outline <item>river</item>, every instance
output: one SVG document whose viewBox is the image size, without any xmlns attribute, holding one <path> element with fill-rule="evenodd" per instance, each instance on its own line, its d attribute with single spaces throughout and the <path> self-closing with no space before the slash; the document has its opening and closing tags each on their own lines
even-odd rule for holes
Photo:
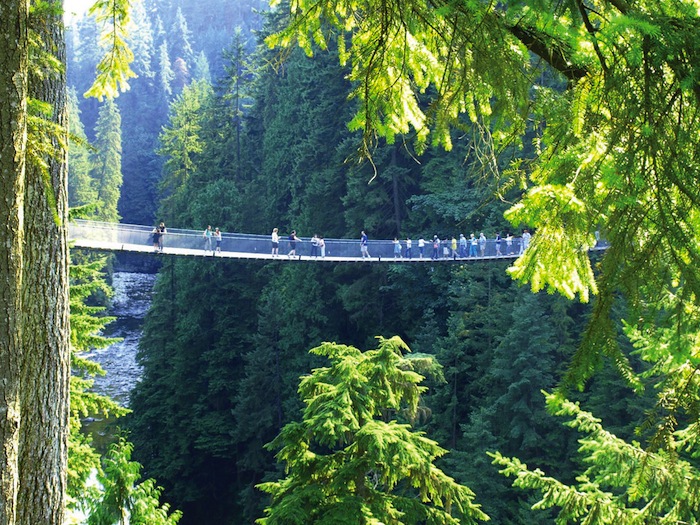
<svg viewBox="0 0 700 525">
<path fill-rule="evenodd" d="M 116 272 L 113 277 L 114 296 L 108 314 L 117 318 L 105 328 L 104 335 L 108 337 L 118 337 L 123 339 L 107 347 L 93 351 L 86 356 L 100 364 L 106 372 L 105 376 L 95 378 L 94 390 L 101 394 L 107 395 L 124 406 L 128 406 L 130 391 L 141 376 L 141 369 L 136 360 L 138 345 L 142 332 L 145 315 L 150 305 L 153 286 L 156 274 Z"/>
<path fill-rule="evenodd" d="M 113 276 L 113 285 L 114 293 L 112 304 L 107 313 L 117 318 L 105 328 L 104 335 L 108 337 L 117 337 L 123 339 L 107 347 L 95 350 L 85 356 L 100 364 L 107 374 L 96 377 L 93 388 L 95 392 L 109 396 L 121 405 L 128 408 L 130 392 L 141 376 L 141 369 L 136 360 L 139 340 L 142 333 L 144 319 L 150 305 L 156 274 L 147 273 L 117 272 Z M 114 421 L 91 417 L 84 421 L 84 430 L 93 433 L 95 445 L 99 448 L 110 441 Z"/>
</svg>

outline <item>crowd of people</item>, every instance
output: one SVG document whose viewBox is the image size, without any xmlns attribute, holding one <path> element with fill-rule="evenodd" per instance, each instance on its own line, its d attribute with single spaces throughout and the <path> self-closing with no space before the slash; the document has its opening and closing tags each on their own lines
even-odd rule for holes
<svg viewBox="0 0 700 525">
<path fill-rule="evenodd" d="M 435 234 L 429 244 L 432 246 L 431 259 L 449 258 L 458 259 L 492 256 L 519 255 L 529 246 L 531 235 L 526 228 L 521 237 L 516 239 L 510 232 L 503 238 L 500 232 L 495 233 L 493 239 L 494 251 L 487 253 L 486 247 L 488 240 L 482 231 L 477 238 L 475 233 L 471 233 L 468 240 L 463 233 L 459 235 L 459 240 L 454 236 L 441 239 Z M 394 258 L 412 258 L 412 239 L 408 237 L 403 245 L 399 239 L 394 237 Z M 418 241 L 418 258 L 424 258 L 426 242 L 422 236 Z M 505 249 L 501 245 L 505 243 Z"/>
<path fill-rule="evenodd" d="M 482 231 L 478 236 L 472 232 L 468 238 L 463 234 L 441 239 L 436 233 L 429 242 L 422 235 L 417 241 L 417 258 L 429 257 L 434 260 L 443 259 L 458 259 L 508 256 L 522 254 L 530 243 L 531 235 L 526 228 L 520 237 L 515 237 L 509 232 L 503 237 L 500 232 L 496 232 L 491 240 L 495 249 L 487 250 L 489 240 Z M 213 229 L 210 224 L 202 233 L 204 254 L 210 253 L 215 256 L 221 253 L 222 233 L 218 227 Z M 408 236 L 403 242 L 396 236 L 393 240 L 393 257 L 399 259 L 412 259 L 414 256 L 412 239 Z M 310 258 L 325 258 L 327 253 L 324 237 L 315 233 L 310 239 Z M 154 227 L 151 233 L 154 251 L 162 254 L 164 237 L 168 233 L 163 221 Z M 292 230 L 286 238 L 289 249 L 286 255 L 290 258 L 301 256 L 297 252 L 297 244 L 305 241 L 298 237 L 296 231 Z M 373 258 L 369 251 L 370 245 L 368 234 L 363 230 L 360 235 L 360 258 L 365 259 Z M 275 227 L 270 234 L 272 258 L 279 258 L 279 249 L 281 241 L 279 229 Z"/>
<path fill-rule="evenodd" d="M 471 232 L 469 240 L 461 233 L 458 241 L 456 237 L 441 239 L 435 234 L 432 240 L 432 259 L 453 258 L 485 257 L 487 241 L 485 234 L 481 232 L 478 238 Z M 531 235 L 526 228 L 521 237 L 516 239 L 510 232 L 503 238 L 498 231 L 494 236 L 495 256 L 522 254 L 529 245 Z M 403 243 L 396 236 L 393 241 L 393 250 L 394 258 L 413 259 L 413 240 L 408 236 Z M 315 234 L 310 239 L 311 248 L 310 257 L 326 257 L 326 245 L 322 236 Z M 368 234 L 362 229 L 360 236 L 360 255 L 362 259 L 370 259 Z M 296 243 L 301 242 L 294 229 L 289 235 L 288 240 L 290 248 L 288 257 L 296 256 Z M 272 249 L 272 256 L 277 258 L 280 240 L 278 228 L 274 228 L 271 235 Z M 421 236 L 418 240 L 418 258 L 422 259 L 425 255 L 426 240 Z M 504 242 L 505 248 L 501 249 Z"/>
</svg>

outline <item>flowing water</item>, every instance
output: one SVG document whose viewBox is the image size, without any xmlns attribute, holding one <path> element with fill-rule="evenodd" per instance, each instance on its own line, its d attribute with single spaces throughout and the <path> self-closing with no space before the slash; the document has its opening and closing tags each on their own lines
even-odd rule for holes
<svg viewBox="0 0 700 525">
<path fill-rule="evenodd" d="M 104 331 L 104 336 L 121 338 L 122 340 L 107 347 L 90 352 L 86 357 L 100 364 L 107 374 L 96 377 L 93 388 L 95 392 L 109 396 L 121 405 L 128 408 L 130 392 L 140 377 L 141 369 L 136 360 L 139 340 L 142 334 L 144 318 L 151 302 L 151 295 L 157 274 L 124 272 L 116 272 L 113 276 L 114 297 L 107 313 L 116 318 Z M 84 431 L 93 433 L 95 444 L 99 449 L 110 442 L 114 429 L 119 422 L 92 417 L 83 422 Z"/>
<path fill-rule="evenodd" d="M 140 273 L 116 272 L 113 277 L 114 296 L 111 307 L 108 311 L 109 315 L 116 317 L 116 320 L 106 327 L 104 335 L 108 337 L 118 337 L 123 339 L 107 347 L 93 351 L 87 357 L 100 364 L 106 372 L 105 376 L 95 378 L 94 390 L 101 394 L 107 395 L 124 406 L 128 406 L 130 392 L 140 376 L 141 370 L 136 361 L 139 340 L 142 333 L 144 317 L 150 305 L 152 289 L 157 275 Z"/>
</svg>

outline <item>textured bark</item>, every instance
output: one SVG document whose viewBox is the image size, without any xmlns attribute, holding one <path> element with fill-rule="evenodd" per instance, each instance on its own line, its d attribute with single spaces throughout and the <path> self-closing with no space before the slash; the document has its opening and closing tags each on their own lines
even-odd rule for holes
<svg viewBox="0 0 700 525">
<path fill-rule="evenodd" d="M 25 231 L 26 238 L 23 283 L 23 347 L 21 405 L 22 428 L 19 445 L 19 474 L 20 486 L 17 509 L 17 525 L 59 525 L 63 523 L 66 475 L 69 407 L 69 333 L 67 223 L 67 144 L 66 82 L 65 70 L 58 72 L 46 72 L 41 79 L 29 77 L 29 97 L 46 102 L 54 108 L 52 121 L 62 127 L 61 137 L 53 139 L 53 156 L 47 159 L 50 184 L 46 183 L 42 170 L 28 162 L 26 173 Z M 30 26 L 40 36 L 45 50 L 65 65 L 65 46 L 62 16 L 41 11 L 31 15 Z"/>
<path fill-rule="evenodd" d="M 21 345 L 20 319 L 21 303 L 23 207 L 26 137 L 26 100 L 28 57 L 27 42 L 28 0 L 1 0 L 0 5 L 0 525 L 15 525 L 18 484 L 18 444 L 20 425 L 19 393 Z"/>
</svg>

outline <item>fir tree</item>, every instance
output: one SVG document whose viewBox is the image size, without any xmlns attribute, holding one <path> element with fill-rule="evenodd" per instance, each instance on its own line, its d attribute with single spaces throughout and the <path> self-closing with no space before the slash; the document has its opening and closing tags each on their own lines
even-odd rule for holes
<svg viewBox="0 0 700 525">
<path fill-rule="evenodd" d="M 416 372 L 411 360 L 402 356 L 408 349 L 399 337 L 390 339 L 379 338 L 379 348 L 364 353 L 352 347 L 327 343 L 310 351 L 330 359 L 330 366 L 316 369 L 300 381 L 299 394 L 305 405 L 303 420 L 287 424 L 269 447 L 279 449 L 277 458 L 286 464 L 287 476 L 280 481 L 260 484 L 260 488 L 272 495 L 272 503 L 258 523 L 265 525 L 288 523 L 320 524 L 352 521 L 356 523 L 418 524 L 427 522 L 437 524 L 475 523 L 488 518 L 473 501 L 474 495 L 469 489 L 456 483 L 432 463 L 446 452 L 423 434 L 412 430 L 410 424 L 397 421 L 399 417 L 415 418 L 423 387 L 419 386 L 423 377 Z"/>
<path fill-rule="evenodd" d="M 90 177 L 90 159 L 87 138 L 80 117 L 80 111 L 75 90 L 71 89 L 68 94 L 69 145 L 68 154 L 69 171 L 68 176 L 68 197 L 70 207 L 76 207 L 97 203 L 97 193 Z"/>
<path fill-rule="evenodd" d="M 171 98 L 173 92 L 172 87 L 172 83 L 174 79 L 174 74 L 168 51 L 167 41 L 164 40 L 160 45 L 158 49 L 158 77 L 160 89 L 159 90 L 160 95 L 163 102 L 166 106 Z"/>
<path fill-rule="evenodd" d="M 122 180 L 121 163 L 122 149 L 121 126 L 121 118 L 118 107 L 112 100 L 108 98 L 101 108 L 95 131 L 95 152 L 92 157 L 91 162 L 92 167 L 91 176 L 94 181 L 99 203 L 99 208 L 96 214 L 96 219 L 112 222 L 118 222 L 120 217 L 117 208 Z"/>
<path fill-rule="evenodd" d="M 141 466 L 136 462 L 130 460 L 133 446 L 121 436 L 112 445 L 103 459 L 103 469 L 97 477 L 101 487 L 97 496 L 93 496 L 89 517 L 87 521 L 88 525 L 176 525 L 182 514 L 178 511 L 170 512 L 170 506 L 166 504 L 160 505 L 159 500 L 162 489 L 156 486 L 152 478 L 139 483 Z"/>
</svg>

